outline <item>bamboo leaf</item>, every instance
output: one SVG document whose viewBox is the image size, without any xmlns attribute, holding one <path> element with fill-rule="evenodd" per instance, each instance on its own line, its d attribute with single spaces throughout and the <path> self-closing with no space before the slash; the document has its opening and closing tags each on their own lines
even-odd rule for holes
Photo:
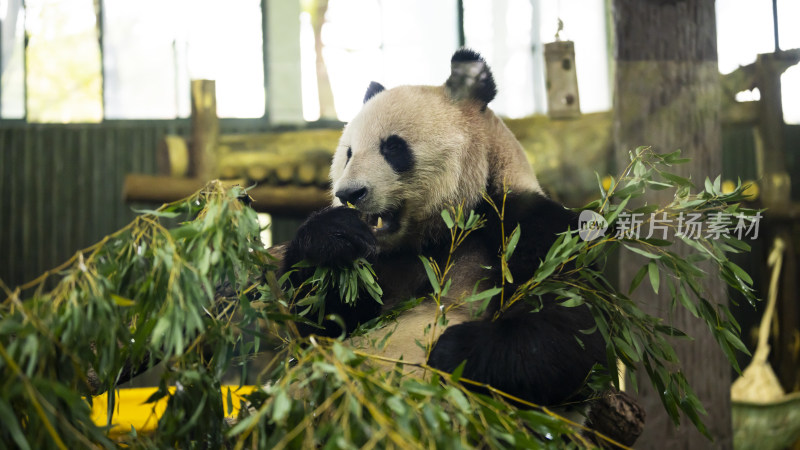
<svg viewBox="0 0 800 450">
<path fill-rule="evenodd" d="M 624 246 L 629 250 L 633 252 L 643 256 L 650 259 L 654 259 L 656 260 L 661 258 L 662 256 L 647 251 L 627 244 L 628 243 L 623 243 Z"/>
<path fill-rule="evenodd" d="M 291 406 L 291 401 L 285 391 L 281 390 L 276 395 L 273 400 L 272 411 L 272 421 L 276 423 L 283 423 L 286 419 L 289 413 Z"/>
<path fill-rule="evenodd" d="M 0 398 L 0 418 L 3 424 L 11 435 L 11 437 L 18 448 L 22 450 L 28 450 L 31 448 L 20 427 L 18 420 L 10 406 Z"/>
<path fill-rule="evenodd" d="M 465 360 L 454 369 L 450 376 L 450 379 L 451 383 L 457 383 L 460 381 L 464 368 L 466 364 L 466 360 Z"/>
<path fill-rule="evenodd" d="M 455 225 L 455 224 L 448 210 L 442 210 L 441 215 L 444 220 L 446 225 L 447 225 L 448 229 L 452 229 Z"/>
<path fill-rule="evenodd" d="M 430 284 L 436 294 L 441 294 L 441 287 L 432 267 L 432 262 L 428 259 L 423 256 L 419 256 L 420 261 L 421 260 Z"/>
<path fill-rule="evenodd" d="M 734 274 L 742 280 L 748 285 L 752 285 L 753 281 L 749 274 L 740 267 L 731 261 L 725 261 L 725 266 L 732 270 Z"/>
<path fill-rule="evenodd" d="M 628 293 L 630 294 L 634 292 L 648 272 L 649 263 L 648 265 L 643 265 L 637 272 L 633 279 L 632 279 Z"/>
<path fill-rule="evenodd" d="M 520 238 L 521 230 L 519 225 L 517 225 L 507 242 L 505 257 L 506 261 L 509 261 L 515 250 Z"/>
<path fill-rule="evenodd" d="M 126 307 L 133 306 L 135 305 L 135 301 L 130 299 L 125 298 L 116 294 L 111 294 L 111 297 L 115 304 L 119 306 Z"/>
<path fill-rule="evenodd" d="M 649 277 L 653 290 L 657 294 L 659 290 L 660 276 L 656 262 L 649 262 L 648 265 L 648 271 Z"/>
</svg>

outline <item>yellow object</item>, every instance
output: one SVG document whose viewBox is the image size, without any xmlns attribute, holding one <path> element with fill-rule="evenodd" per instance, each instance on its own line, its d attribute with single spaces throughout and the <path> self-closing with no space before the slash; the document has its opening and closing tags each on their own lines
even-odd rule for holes
<svg viewBox="0 0 800 450">
<path fill-rule="evenodd" d="M 760 191 L 758 184 L 755 181 L 749 180 L 743 183 L 746 187 L 743 192 L 743 193 L 749 200 L 754 201 L 759 197 Z"/>
<path fill-rule="evenodd" d="M 734 450 L 774 450 L 785 449 L 800 438 L 800 392 L 785 394 L 767 359 L 770 348 L 768 342 L 771 321 L 776 310 L 778 284 L 785 245 L 782 239 L 776 238 L 768 258 L 768 264 L 772 269 L 768 293 L 768 303 L 760 324 L 758 344 L 751 363 L 734 383 L 731 389 L 732 411 L 732 418 L 734 434 L 733 445 Z"/>
<path fill-rule="evenodd" d="M 785 394 L 773 370 L 767 360 L 770 350 L 768 341 L 771 321 L 776 310 L 778 284 L 785 244 L 781 238 L 776 238 L 771 252 L 768 258 L 768 265 L 772 267 L 772 271 L 768 293 L 768 303 L 760 324 L 757 347 L 750 364 L 746 367 L 741 376 L 734 381 L 731 391 L 731 397 L 733 401 L 740 401 L 758 403 L 769 403 L 783 400 Z"/>
<path fill-rule="evenodd" d="M 733 181 L 729 180 L 726 180 L 722 182 L 722 191 L 724 194 L 728 194 L 732 192 L 736 189 L 736 185 Z"/>
<path fill-rule="evenodd" d="M 147 433 L 155 430 L 159 419 L 165 410 L 167 405 L 168 397 L 164 397 L 154 403 L 146 403 L 147 399 L 158 390 L 156 387 L 136 388 L 121 389 L 114 391 L 117 395 L 114 413 L 111 421 L 112 427 L 109 431 L 109 436 L 120 436 L 131 432 L 131 427 L 135 428 L 137 433 Z M 244 400 L 243 396 L 251 393 L 256 390 L 258 386 L 224 386 L 221 388 L 224 407 L 224 411 L 228 411 L 227 397 L 228 389 L 230 389 L 233 409 L 229 417 L 236 417 L 240 408 L 240 400 Z M 93 398 L 92 419 L 99 426 L 105 426 L 107 422 L 107 393 Z M 169 390 L 172 395 L 175 391 L 175 387 L 170 387 Z"/>
<path fill-rule="evenodd" d="M 609 175 L 606 175 L 602 180 L 602 186 L 605 191 L 608 191 L 611 187 L 612 182 L 613 178 Z"/>
</svg>

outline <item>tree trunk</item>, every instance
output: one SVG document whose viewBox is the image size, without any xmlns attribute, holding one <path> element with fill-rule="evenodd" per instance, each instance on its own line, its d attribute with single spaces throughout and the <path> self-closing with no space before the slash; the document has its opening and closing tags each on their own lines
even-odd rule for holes
<svg viewBox="0 0 800 450">
<path fill-rule="evenodd" d="M 628 160 L 628 152 L 642 145 L 650 145 L 659 153 L 680 149 L 692 162 L 672 168 L 680 175 L 690 177 L 696 185 L 702 186 L 706 175 L 712 178 L 721 173 L 721 143 L 719 78 L 716 47 L 715 8 L 713 1 L 689 0 L 613 0 L 617 60 L 614 108 L 615 151 L 618 167 L 626 167 Z M 694 337 L 693 341 L 674 341 L 686 377 L 708 412 L 703 420 L 714 440 L 710 441 L 699 433 L 687 418 L 682 418 L 680 428 L 674 426 L 663 407 L 658 394 L 647 381 L 644 370 L 640 370 L 638 402 L 645 409 L 647 417 L 644 433 L 637 442 L 637 448 L 677 449 L 696 448 L 732 448 L 730 392 L 731 369 L 724 355 L 709 332 L 706 325 L 681 309 L 671 313 L 668 290 L 663 289 L 658 296 L 642 286 L 633 295 L 648 313 L 661 317 Z M 620 263 L 620 283 L 625 291 L 642 261 L 623 254 Z M 704 285 L 711 304 L 727 302 L 726 288 L 719 277 L 711 277 Z M 646 201 L 669 202 L 668 192 L 662 191 L 648 197 Z M 689 251 L 682 245 L 675 249 L 679 255 Z"/>
</svg>

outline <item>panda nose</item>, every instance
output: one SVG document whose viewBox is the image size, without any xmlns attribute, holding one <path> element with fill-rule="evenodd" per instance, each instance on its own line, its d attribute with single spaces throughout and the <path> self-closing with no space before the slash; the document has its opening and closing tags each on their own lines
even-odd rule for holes
<svg viewBox="0 0 800 450">
<path fill-rule="evenodd" d="M 362 187 L 353 187 L 343 188 L 336 191 L 335 196 L 344 204 L 350 203 L 356 205 L 365 198 L 368 192 L 366 187 L 360 186 Z"/>
</svg>

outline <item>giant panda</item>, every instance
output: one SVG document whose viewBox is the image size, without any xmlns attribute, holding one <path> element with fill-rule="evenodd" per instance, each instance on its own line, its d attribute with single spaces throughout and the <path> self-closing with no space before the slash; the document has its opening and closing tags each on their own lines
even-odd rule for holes
<svg viewBox="0 0 800 450">
<path fill-rule="evenodd" d="M 545 196 L 518 141 L 488 106 L 496 94 L 496 86 L 486 61 L 473 50 L 460 49 L 452 56 L 450 76 L 442 86 L 402 86 L 386 89 L 375 81 L 368 87 L 361 110 L 345 127 L 331 164 L 332 205 L 308 217 L 286 249 L 282 269 L 295 286 L 313 274 L 316 266 L 343 266 L 363 257 L 372 264 L 383 292 L 382 305 L 366 295 L 349 305 L 339 298 L 338 290 L 332 288 L 325 299 L 325 313 L 338 315 L 341 320 L 325 320 L 319 328 L 298 324 L 301 334 L 340 336 L 409 299 L 428 295 L 432 290 L 419 255 L 434 258 L 443 268 L 452 240 L 440 213 L 450 205 L 459 204 L 484 216 L 487 225 L 469 235 L 453 255 L 452 286 L 443 306 L 454 306 L 477 286 L 481 289 L 502 285 L 499 254 L 501 247 L 501 221 L 482 195 L 487 194 L 500 206 L 506 190 L 504 230 L 507 236 L 518 223 L 522 233 L 509 265 L 515 284 L 505 285 L 509 294 L 517 284 L 530 279 L 560 232 L 577 229 L 577 215 Z M 484 383 L 526 401 L 541 405 L 557 406 L 575 397 L 593 366 L 605 362 L 605 342 L 598 332 L 587 334 L 595 325 L 588 307 L 563 307 L 553 298 L 543 299 L 540 309 L 527 302 L 518 302 L 498 316 L 499 298 L 494 298 L 481 316 L 475 317 L 469 303 L 448 311 L 446 328 L 432 326 L 437 306 L 430 299 L 399 315 L 390 329 L 382 355 L 428 365 L 450 373 L 464 363 L 462 377 Z M 432 342 L 428 352 L 419 342 Z M 305 267 L 292 267 L 302 260 Z"/>
</svg>

